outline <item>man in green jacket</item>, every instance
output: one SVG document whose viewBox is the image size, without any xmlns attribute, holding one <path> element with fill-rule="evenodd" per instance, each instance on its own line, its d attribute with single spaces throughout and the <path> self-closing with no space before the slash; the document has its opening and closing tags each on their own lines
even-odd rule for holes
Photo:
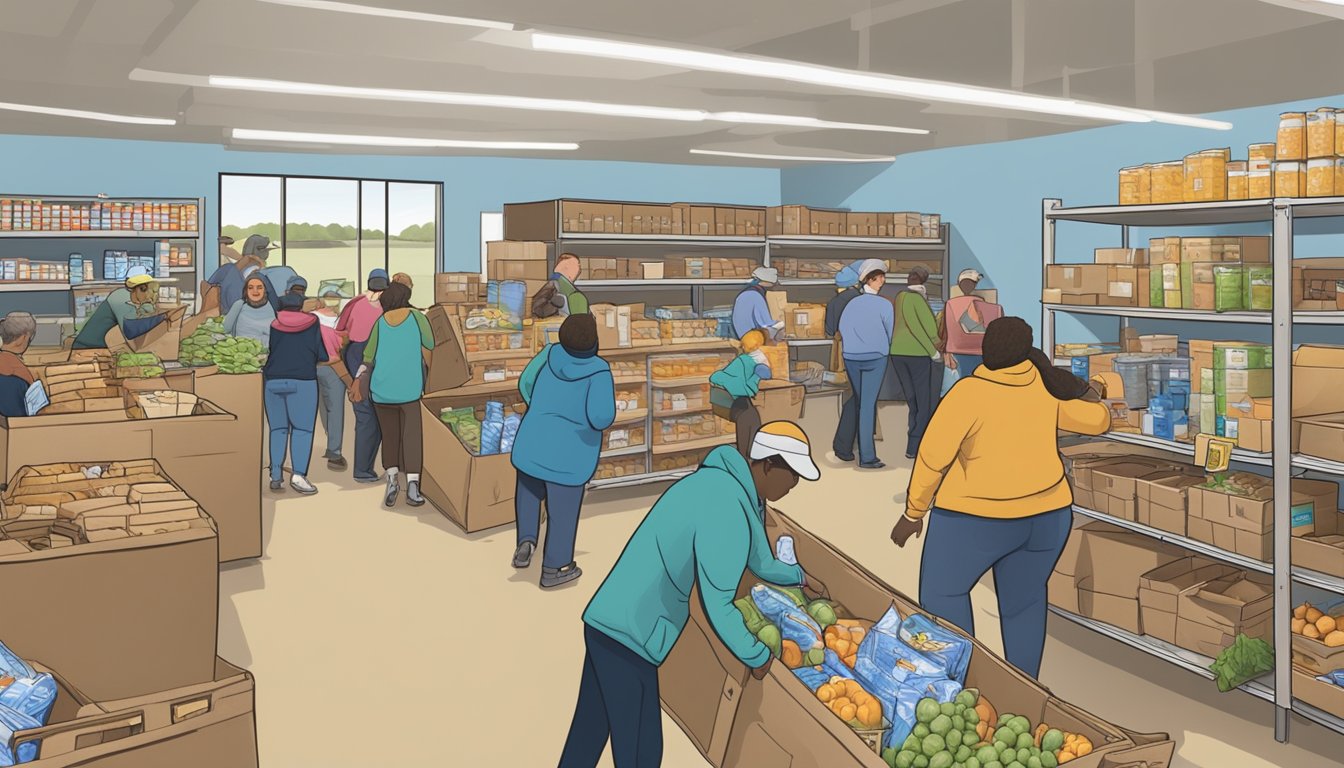
<svg viewBox="0 0 1344 768">
<path fill-rule="evenodd" d="M 785 497 L 802 478 L 811 481 L 819 478 L 805 433 L 792 422 L 767 423 L 758 431 L 749 460 L 728 445 L 712 450 L 697 471 L 671 486 L 650 510 L 584 613 L 586 654 L 575 714 L 559 768 L 595 768 L 609 739 L 616 768 L 651 768 L 661 763 L 662 745 L 658 671 L 689 620 L 689 594 L 697 586 L 703 609 L 721 642 L 761 680 L 772 662 L 770 650 L 747 630 L 743 618 L 732 602 L 746 568 L 765 582 L 786 586 L 800 585 L 811 596 L 825 596 L 825 587 L 796 564 L 776 559 L 765 530 L 765 504 Z"/>
<path fill-rule="evenodd" d="M 909 272 L 907 283 L 908 289 L 897 295 L 895 310 L 895 328 L 890 349 L 890 358 L 908 407 L 908 432 L 906 458 L 912 460 L 917 456 L 919 445 L 935 409 L 934 362 L 938 356 L 937 347 L 938 327 L 927 298 L 928 269 L 917 265 Z"/>
<path fill-rule="evenodd" d="M 555 283 L 557 296 L 563 297 L 565 303 L 559 314 L 563 316 L 586 313 L 590 311 L 588 299 L 575 285 L 581 270 L 581 265 L 578 257 L 570 253 L 564 253 L 557 257 L 555 267 L 551 279 Z"/>
</svg>

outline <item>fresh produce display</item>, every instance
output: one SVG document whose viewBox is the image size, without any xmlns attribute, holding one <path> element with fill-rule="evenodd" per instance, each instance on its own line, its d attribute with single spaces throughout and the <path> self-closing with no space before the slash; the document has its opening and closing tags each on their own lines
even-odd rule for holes
<svg viewBox="0 0 1344 768">
<path fill-rule="evenodd" d="M 1209 668 L 1214 674 L 1220 692 L 1230 691 L 1251 680 L 1273 670 L 1275 661 L 1272 646 L 1258 638 L 1251 638 L 1244 634 L 1239 634 L 1233 644 L 1223 650 Z"/>
<path fill-rule="evenodd" d="M 833 650 L 846 666 L 853 669 L 856 663 L 858 650 L 868 631 L 867 623 L 859 620 L 851 620 L 847 619 L 838 621 L 824 630 L 824 639 L 825 647 Z"/>
<path fill-rule="evenodd" d="M 1328 647 L 1334 648 L 1344 646 L 1344 613 L 1333 617 L 1316 608 L 1309 603 L 1304 602 L 1293 610 L 1292 633 L 1323 642 Z"/>
<path fill-rule="evenodd" d="M 1271 498 L 1273 491 L 1273 483 L 1271 478 L 1248 472 L 1231 472 L 1212 475 L 1207 482 L 1198 487 L 1212 490 L 1228 495 L 1252 498 Z"/>
<path fill-rule="evenodd" d="M 479 455 L 481 446 L 481 422 L 476 419 L 475 410 L 471 407 L 444 409 L 440 412 L 440 420 L 449 427 L 468 449 L 472 454 Z"/>
<path fill-rule="evenodd" d="M 790 594 L 759 583 L 751 589 L 750 595 L 760 612 L 777 630 L 784 639 L 792 640 L 805 654 L 813 649 L 823 649 L 823 630 Z M 780 648 L 772 648 L 777 657 Z"/>
<path fill-rule="evenodd" d="M 816 697 L 829 708 L 833 713 L 856 729 L 869 730 L 882 728 L 883 716 L 882 705 L 855 680 L 837 676 L 817 688 Z"/>
<path fill-rule="evenodd" d="M 194 366 L 216 364 L 222 373 L 232 374 L 258 373 L 265 363 L 268 352 L 258 340 L 230 336 L 224 331 L 222 318 L 215 317 L 206 320 L 192 334 L 181 341 L 179 349 L 179 361 L 186 365 Z"/>
<path fill-rule="evenodd" d="M 838 619 L 834 605 L 830 601 L 823 599 L 819 599 L 812 602 L 806 606 L 808 614 L 812 617 L 823 630 L 837 623 Z"/>
<path fill-rule="evenodd" d="M 122 379 L 131 378 L 151 378 L 164 375 L 165 370 L 159 357 L 153 353 L 145 352 L 120 352 L 115 355 L 114 360 L 116 378 Z"/>
<path fill-rule="evenodd" d="M 1027 718 L 1007 713 L 993 720 L 981 716 L 994 713 L 994 707 L 974 689 L 964 689 L 949 703 L 941 703 L 932 697 L 920 699 L 915 709 L 916 725 L 899 748 L 893 747 L 883 751 L 883 758 L 891 768 L 1053 768 L 1093 752 L 1093 745 L 1086 736 L 1064 732 L 1042 723 L 1033 731 Z"/>
</svg>

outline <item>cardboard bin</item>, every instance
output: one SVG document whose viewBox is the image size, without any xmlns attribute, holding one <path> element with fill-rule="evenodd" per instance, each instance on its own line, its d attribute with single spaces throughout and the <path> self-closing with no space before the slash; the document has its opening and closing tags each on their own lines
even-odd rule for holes
<svg viewBox="0 0 1344 768">
<path fill-rule="evenodd" d="M 1291 640 L 1291 655 L 1293 664 L 1317 675 L 1322 675 L 1344 668 L 1344 647 L 1330 647 L 1318 639 L 1314 639 L 1294 633 Z"/>
<path fill-rule="evenodd" d="M 1089 578 L 1091 591 L 1137 600 L 1140 581 L 1143 575 L 1156 568 L 1187 556 L 1185 551 L 1177 547 L 1159 542 L 1140 534 L 1125 530 L 1108 530 L 1088 527 L 1085 532 L 1076 575 L 1080 584 Z"/>
<path fill-rule="evenodd" d="M 1175 465 L 1167 461 L 1142 457 L 1129 457 L 1125 459 L 1104 463 L 1092 469 L 1091 475 L 1094 509 L 1117 518 L 1133 522 L 1137 521 L 1137 484 L 1139 479 L 1158 474 L 1165 475 L 1177 469 Z"/>
<path fill-rule="evenodd" d="M 1204 483 L 1204 476 L 1183 473 L 1151 476 L 1137 480 L 1136 485 L 1137 500 L 1136 507 L 1137 522 L 1153 528 L 1183 536 L 1187 535 L 1188 494 L 1190 487 Z"/>
<path fill-rule="evenodd" d="M 1344 373 L 1344 347 L 1304 345 L 1293 352 L 1292 385 L 1292 416 L 1296 419 L 1302 417 L 1344 412 L 1344 389 L 1339 384 Z"/>
<path fill-rule="evenodd" d="M 1237 571 L 1179 595 L 1178 601 L 1176 645 L 1214 659 L 1233 642 L 1240 633 L 1272 643 L 1273 590 L 1268 576 Z"/>
<path fill-rule="evenodd" d="M 1293 697 L 1322 710 L 1338 716 L 1344 716 L 1344 688 L 1322 682 L 1316 679 L 1314 675 L 1306 673 L 1295 667 L 1292 671 L 1292 687 Z"/>
<path fill-rule="evenodd" d="M 57 678 L 60 693 L 47 726 L 15 733 L 14 743 L 39 741 L 39 757 L 31 766 L 67 768 L 256 768 L 258 761 L 254 707 L 254 682 L 251 674 L 217 657 L 209 680 L 133 698 L 96 702 L 56 671 L 34 664 Z"/>
<path fill-rule="evenodd" d="M 1076 576 L 1078 563 L 1082 553 L 1082 545 L 1086 530 L 1093 528 L 1098 530 L 1119 531 L 1123 529 L 1100 522 L 1094 522 L 1073 529 L 1049 580 L 1048 587 L 1048 600 L 1050 604 L 1074 614 L 1080 614 L 1079 597 Z"/>
<path fill-rule="evenodd" d="M 802 415 L 805 388 L 800 384 L 795 384 L 785 380 L 762 380 L 759 391 L 752 400 L 757 409 L 763 424 L 779 420 L 798 422 Z"/>
<path fill-rule="evenodd" d="M 8 554 L 0 555 L 0 588 L 11 621 L 6 622 L 4 641 L 20 657 L 40 659 L 79 680 L 81 690 L 98 699 L 125 698 L 210 680 L 214 667 L 218 613 L 218 546 L 214 523 L 197 508 L 193 519 L 179 524 L 162 526 L 180 530 L 81 543 L 49 549 L 6 548 Z M 88 534 L 73 518 L 77 496 L 89 498 L 124 481 L 175 483 L 159 463 L 140 458 L 120 478 L 109 475 L 99 481 L 66 480 L 58 484 L 38 485 L 56 477 L 26 466 L 13 477 L 3 499 L 10 510 L 19 504 L 48 503 L 59 507 L 56 520 L 8 520 L 0 528 L 0 543 L 13 538 L 39 546 L 54 532 L 75 540 Z M 119 518 L 124 529 L 138 516 L 163 514 L 154 510 Z M 45 501 L 32 490 L 46 487 L 53 488 Z M 98 462 L 108 473 L 112 462 Z"/>
<path fill-rule="evenodd" d="M 1344 514 L 1337 511 L 1333 513 L 1325 512 L 1316 512 L 1314 520 L 1314 532 L 1304 536 L 1294 536 L 1291 541 L 1291 560 L 1293 565 L 1333 576 L 1344 578 Z"/>
<path fill-rule="evenodd" d="M 492 395 L 459 396 L 443 393 L 425 396 L 422 400 L 424 455 L 423 494 L 440 512 L 469 533 L 514 523 L 515 517 L 514 502 L 517 478 L 510 454 L 474 456 L 439 415 L 445 408 L 476 407 L 488 400 L 500 400 L 507 405 L 521 401 L 516 391 Z"/>
<path fill-rule="evenodd" d="M 1332 461 L 1344 462 L 1344 413 L 1331 413 L 1295 419 L 1298 431 L 1296 452 Z"/>
<path fill-rule="evenodd" d="M 1140 581 L 1139 600 L 1143 633 L 1172 644 L 1176 643 L 1178 609 L 1181 596 L 1193 590 L 1197 590 L 1209 582 L 1235 573 L 1237 569 L 1231 566 L 1217 563 L 1198 556 L 1191 556 L 1160 567 L 1143 575 Z"/>
<path fill-rule="evenodd" d="M 887 764 L 832 713 L 784 665 L 774 664 L 764 681 L 752 680 L 746 667 L 724 648 L 702 611 L 698 596 L 690 595 L 691 619 L 659 672 L 662 707 L 685 732 L 710 765 L 720 768 L 748 768 L 789 765 L 793 768 L 833 768 L 838 765 L 882 768 Z M 1032 720 L 1086 735 L 1096 746 L 1094 752 L 1070 763 L 1077 768 L 1136 765 L 1166 766 L 1175 747 L 1166 735 L 1142 735 L 1129 732 L 1052 696 L 1048 691 L 973 640 L 974 650 L 966 681 L 967 687 L 976 687 L 1002 711 L 1018 713 Z M 792 535 L 799 561 L 828 586 L 834 599 L 858 617 L 876 619 L 893 605 L 905 616 L 918 611 L 915 603 L 777 510 L 767 514 L 766 531 L 771 542 L 780 535 Z M 756 582 L 748 573 L 739 586 L 740 595 Z"/>
<path fill-rule="evenodd" d="M 198 373 L 195 379 L 196 393 L 236 417 L 235 422 L 215 424 L 215 444 L 234 451 L 236 458 L 226 465 L 222 456 L 220 466 L 241 466 L 253 469 L 258 481 L 253 484 L 231 482 L 234 472 L 223 473 L 230 478 L 228 491 L 231 504 L 206 506 L 219 529 L 220 562 L 228 562 L 262 556 L 262 484 L 268 461 L 265 455 L 265 422 L 263 400 L 263 381 L 261 373 L 229 375 L 212 370 Z"/>
<path fill-rule="evenodd" d="M 183 317 L 179 316 L 175 319 L 169 318 L 141 336 L 128 340 L 124 336 L 119 326 L 115 326 L 104 336 L 107 349 L 114 353 L 124 351 L 153 353 L 165 361 L 177 359 L 183 330 Z"/>
</svg>

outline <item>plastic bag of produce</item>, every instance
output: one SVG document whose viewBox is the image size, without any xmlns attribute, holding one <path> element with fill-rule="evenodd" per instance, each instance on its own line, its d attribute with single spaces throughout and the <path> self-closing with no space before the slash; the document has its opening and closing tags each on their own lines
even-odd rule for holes
<svg viewBox="0 0 1344 768">
<path fill-rule="evenodd" d="M 36 671 L 21 658 L 2 643 L 0 643 L 0 676 L 4 676 L 16 678 L 30 678 L 36 675 Z"/>
<path fill-rule="evenodd" d="M 45 724 L 53 707 L 58 691 L 54 678 L 48 673 L 38 673 L 33 676 L 14 679 L 12 683 L 0 690 L 0 706 L 5 706 L 34 718 Z"/>
<path fill-rule="evenodd" d="M 805 653 L 814 648 L 823 646 L 823 634 L 821 629 L 811 617 L 791 599 L 786 595 L 770 587 L 759 584 L 751 589 L 752 600 L 767 619 L 779 628 L 784 639 L 792 640 Z"/>
<path fill-rule="evenodd" d="M 907 645 L 901 637 L 902 620 L 894 604 L 866 636 L 860 645 L 856 666 L 866 660 L 873 668 L 893 677 L 896 683 L 903 683 L 908 678 L 945 678 L 949 676 L 945 665 Z"/>
<path fill-rule="evenodd" d="M 14 737 L 17 732 L 42 727 L 44 723 L 24 713 L 0 705 L 0 766 L 11 766 L 21 763 L 31 762 L 37 758 L 40 743 L 36 741 L 26 742 L 16 747 L 12 746 Z"/>
<path fill-rule="evenodd" d="M 972 644 L 967 638 L 941 627 L 928 617 L 922 614 L 913 614 L 900 623 L 899 637 L 906 645 L 919 652 L 926 658 L 935 660 L 943 669 L 945 674 L 941 675 L 963 684 L 972 654 Z"/>
<path fill-rule="evenodd" d="M 884 714 L 892 724 L 885 746 L 890 747 L 899 747 L 911 733 L 917 722 L 917 705 L 923 698 L 932 698 L 940 704 L 953 702 L 962 689 L 961 685 L 952 680 L 927 678 L 914 678 L 908 680 L 900 689 L 896 698 L 894 715 L 888 714 L 884 702 Z"/>
</svg>

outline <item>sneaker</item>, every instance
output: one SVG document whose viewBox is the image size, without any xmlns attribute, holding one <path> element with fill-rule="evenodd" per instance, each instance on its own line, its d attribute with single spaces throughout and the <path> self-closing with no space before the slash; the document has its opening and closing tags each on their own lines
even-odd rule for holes
<svg viewBox="0 0 1344 768">
<path fill-rule="evenodd" d="M 917 455 L 913 453 L 907 453 L 904 457 L 908 460 L 913 460 L 917 458 Z"/>
<path fill-rule="evenodd" d="M 362 475 L 356 474 L 353 479 L 358 483 L 363 484 L 372 484 L 380 482 L 381 478 L 377 475 Z"/>
<path fill-rule="evenodd" d="M 554 588 L 578 579 L 583 573 L 576 563 L 573 562 L 559 569 L 543 568 L 540 583 L 541 588 Z"/>
<path fill-rule="evenodd" d="M 865 469 L 879 470 L 885 468 L 885 463 L 879 460 L 876 461 L 860 463 L 858 467 Z"/>
<path fill-rule="evenodd" d="M 513 567 L 517 569 L 525 569 L 529 567 L 536 548 L 535 542 L 529 541 L 524 541 L 518 545 L 515 551 L 512 562 Z"/>
<path fill-rule="evenodd" d="M 303 476 L 293 475 L 289 486 L 301 494 L 306 495 L 316 494 L 319 490 L 314 486 Z"/>
<path fill-rule="evenodd" d="M 425 499 L 420 493 L 420 482 L 417 480 L 408 482 L 406 498 L 409 505 L 415 507 L 421 506 L 425 503 Z"/>
<path fill-rule="evenodd" d="M 384 506 L 388 508 L 392 508 L 396 505 L 400 491 L 399 485 L 395 476 L 389 476 L 384 500 Z"/>
<path fill-rule="evenodd" d="M 327 466 L 330 471 L 342 471 L 347 468 L 348 464 L 345 458 L 339 455 L 335 455 L 335 456 L 327 458 Z"/>
<path fill-rule="evenodd" d="M 280 480 L 270 480 L 270 490 L 277 492 L 283 492 L 284 486 L 283 482 Z"/>
</svg>

